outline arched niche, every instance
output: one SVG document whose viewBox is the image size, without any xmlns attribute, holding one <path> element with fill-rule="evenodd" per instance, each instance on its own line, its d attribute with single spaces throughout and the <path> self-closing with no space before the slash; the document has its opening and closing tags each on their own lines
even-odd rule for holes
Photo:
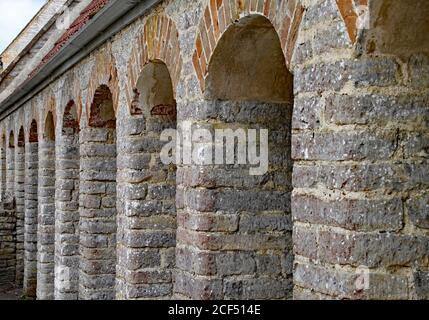
<svg viewBox="0 0 429 320">
<path fill-rule="evenodd" d="M 36 120 L 33 119 L 30 126 L 29 137 L 29 142 L 32 143 L 38 143 L 39 139 L 38 138 L 38 126 Z"/>
<path fill-rule="evenodd" d="M 229 27 L 219 41 L 210 61 L 206 86 L 206 99 L 213 99 L 237 101 L 249 100 L 269 102 L 293 102 L 293 86 L 292 75 L 288 72 L 284 55 L 278 35 L 272 24 L 266 17 L 259 15 L 251 15 L 241 19 Z"/>
<path fill-rule="evenodd" d="M 72 99 L 66 105 L 63 117 L 63 121 L 62 134 L 66 136 L 78 134 L 79 132 L 79 128 L 78 113 L 77 108 L 75 103 Z"/>
<path fill-rule="evenodd" d="M 53 112 L 49 111 L 46 117 L 44 131 L 44 138 L 48 141 L 55 141 L 55 124 Z"/>
</svg>

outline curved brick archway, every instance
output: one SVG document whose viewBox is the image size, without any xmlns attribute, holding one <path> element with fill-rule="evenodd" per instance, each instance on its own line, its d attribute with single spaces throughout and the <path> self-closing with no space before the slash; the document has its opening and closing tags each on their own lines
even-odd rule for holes
<svg viewBox="0 0 429 320">
<path fill-rule="evenodd" d="M 274 25 L 282 41 L 282 47 L 285 54 L 287 65 L 290 66 L 291 61 L 298 34 L 298 30 L 304 14 L 305 8 L 296 0 L 285 1 L 267 0 L 260 1 L 254 0 L 211 0 L 204 12 L 204 16 L 199 26 L 199 32 L 196 42 L 196 49 L 193 56 L 194 66 L 203 91 L 205 87 L 205 81 L 208 71 L 208 66 L 211 56 L 218 41 L 226 30 L 234 21 L 248 14 L 261 14 L 268 18 Z M 344 22 L 350 39 L 352 43 L 356 42 L 359 30 L 357 24 L 360 14 L 360 9 L 368 6 L 368 0 L 336 0 L 337 7 Z"/>
<path fill-rule="evenodd" d="M 182 67 L 182 60 L 179 43 L 178 34 L 174 21 L 166 16 L 163 15 L 159 16 L 153 16 L 148 19 L 136 40 L 136 46 L 132 49 L 131 57 L 128 63 L 128 80 L 126 84 L 126 96 L 131 115 L 141 114 L 142 110 L 138 106 L 137 102 L 140 94 L 136 87 L 138 79 L 144 67 L 151 61 L 162 61 L 168 68 L 173 86 L 174 94 L 176 91 Z"/>
<path fill-rule="evenodd" d="M 359 16 L 364 12 L 360 12 L 362 8 L 366 8 L 368 5 L 368 0 L 336 0 L 337 5 L 341 15 L 345 23 L 348 34 L 350 39 L 352 43 L 356 42 L 358 35 L 358 22 Z"/>
<path fill-rule="evenodd" d="M 86 113 L 88 122 L 91 114 L 91 108 L 95 94 L 101 86 L 106 86 L 111 93 L 114 111 L 117 112 L 119 96 L 119 87 L 116 64 L 113 56 L 111 52 L 111 45 L 109 44 L 95 55 L 95 63 L 91 71 L 91 75 L 87 92 L 86 107 Z M 78 118 L 80 122 L 82 119 L 82 110 L 78 109 Z"/>
<path fill-rule="evenodd" d="M 41 138 L 44 139 L 47 137 L 46 127 L 48 118 L 49 118 L 49 123 L 50 129 L 53 129 L 53 133 L 55 134 L 55 129 L 57 124 L 57 120 L 56 113 L 57 113 L 56 102 L 55 98 L 52 92 L 50 91 L 43 99 L 43 103 L 47 106 L 43 108 L 42 118 L 41 116 L 41 118 L 42 124 L 40 129 L 41 134 Z M 52 118 L 52 123 L 51 121 Z"/>
<path fill-rule="evenodd" d="M 281 42 L 281 46 L 286 58 L 286 63 L 289 68 L 298 34 L 298 30 L 302 20 L 305 8 L 296 0 L 287 1 L 265 0 L 264 1 L 248 0 L 211 0 L 208 6 L 205 8 L 204 15 L 199 25 L 199 31 L 196 40 L 196 48 L 193 57 L 193 62 L 202 91 L 204 92 L 205 88 L 205 83 L 208 73 L 208 67 L 212 56 L 218 43 L 225 31 L 239 19 L 252 14 L 259 14 L 264 16 L 272 23 L 278 34 Z"/>
</svg>

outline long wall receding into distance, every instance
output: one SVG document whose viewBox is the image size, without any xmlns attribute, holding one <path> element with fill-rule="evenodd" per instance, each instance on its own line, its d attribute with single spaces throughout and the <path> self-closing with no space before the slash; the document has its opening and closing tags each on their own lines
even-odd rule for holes
<svg viewBox="0 0 429 320">
<path fill-rule="evenodd" d="M 0 288 L 13 284 L 20 287 L 24 296 L 43 300 L 188 299 L 429 299 L 429 61 L 428 2 L 411 0 L 157 0 L 131 1 L 109 0 L 62 1 L 50 0 L 2 56 L 5 68 L 0 73 Z M 167 145 L 176 147 L 165 153 Z M 267 163 L 261 162 L 266 151 Z"/>
</svg>

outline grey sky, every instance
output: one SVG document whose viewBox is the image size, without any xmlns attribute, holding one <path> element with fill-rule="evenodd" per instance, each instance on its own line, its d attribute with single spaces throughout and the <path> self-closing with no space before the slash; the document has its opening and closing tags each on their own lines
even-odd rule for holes
<svg viewBox="0 0 429 320">
<path fill-rule="evenodd" d="M 7 47 L 27 24 L 43 5 L 47 0 L 0 0 L 0 11 L 1 15 L 0 22 L 0 53 L 4 51 Z"/>
</svg>

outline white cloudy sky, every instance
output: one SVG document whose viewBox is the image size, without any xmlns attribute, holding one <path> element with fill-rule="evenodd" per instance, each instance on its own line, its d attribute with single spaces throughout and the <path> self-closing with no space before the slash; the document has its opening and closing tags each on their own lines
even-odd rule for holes
<svg viewBox="0 0 429 320">
<path fill-rule="evenodd" d="M 43 5 L 47 0 L 0 0 L 0 53 L 4 51 L 4 50 L 20 32 Z"/>
</svg>

